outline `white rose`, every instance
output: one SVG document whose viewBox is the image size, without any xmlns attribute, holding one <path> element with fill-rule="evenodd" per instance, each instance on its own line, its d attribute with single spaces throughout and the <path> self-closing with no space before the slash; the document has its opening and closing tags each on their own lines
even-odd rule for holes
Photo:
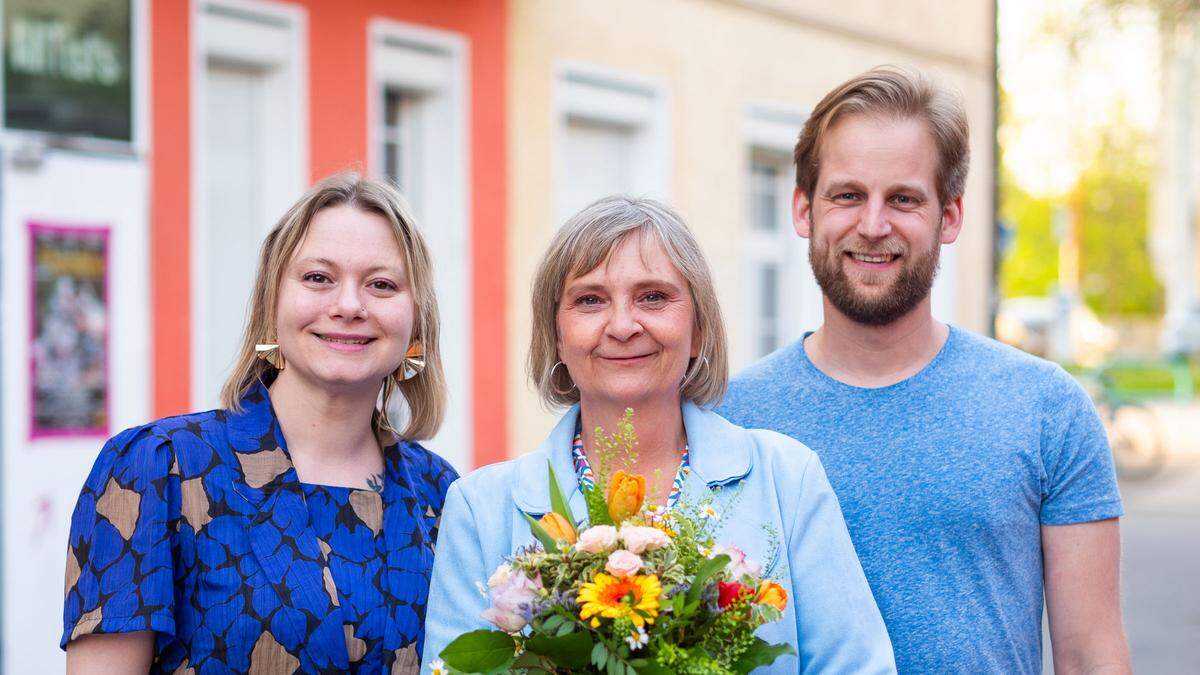
<svg viewBox="0 0 1200 675">
<path fill-rule="evenodd" d="M 729 570 L 731 577 L 735 580 L 739 580 L 745 576 L 757 578 L 761 575 L 761 566 L 750 558 L 739 548 L 735 546 L 725 547 L 717 544 L 707 557 L 712 558 L 724 553 L 730 557 Z"/>
<path fill-rule="evenodd" d="M 627 577 L 635 574 L 643 568 L 643 562 L 641 557 L 636 554 L 626 550 L 617 550 L 610 554 L 605 566 L 606 571 L 618 577 Z"/>
<path fill-rule="evenodd" d="M 606 525 L 598 525 L 581 532 L 575 545 L 577 549 L 590 553 L 598 553 L 615 548 L 618 540 L 618 533 L 615 527 Z"/>
<path fill-rule="evenodd" d="M 661 530 L 657 528 L 640 526 L 623 526 L 619 532 L 619 536 L 629 551 L 639 554 L 667 546 L 670 542 L 669 537 Z"/>
</svg>

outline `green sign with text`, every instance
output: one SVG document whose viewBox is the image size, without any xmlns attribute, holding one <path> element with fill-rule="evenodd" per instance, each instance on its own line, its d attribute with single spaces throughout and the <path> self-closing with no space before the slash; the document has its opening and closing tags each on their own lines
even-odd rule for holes
<svg viewBox="0 0 1200 675">
<path fill-rule="evenodd" d="M 132 89 L 131 0 L 4 0 L 4 123 L 7 128 L 128 142 L 132 140 Z"/>
</svg>

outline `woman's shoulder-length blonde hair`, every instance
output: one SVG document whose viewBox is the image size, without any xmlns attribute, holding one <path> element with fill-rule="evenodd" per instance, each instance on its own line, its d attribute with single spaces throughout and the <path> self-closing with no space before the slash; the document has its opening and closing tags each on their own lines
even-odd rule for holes
<svg viewBox="0 0 1200 675">
<path fill-rule="evenodd" d="M 347 205 L 381 216 L 389 223 L 400 247 L 413 296 L 415 315 L 411 340 L 422 344 L 426 364 L 417 376 L 402 380 L 402 364 L 382 382 L 381 400 L 372 422 L 376 432 L 395 433 L 405 440 L 428 439 L 436 433 L 444 417 L 447 395 L 439 348 L 439 319 L 429 250 L 418 230 L 410 208 L 400 193 L 387 183 L 347 172 L 333 175 L 317 183 L 290 208 L 269 232 L 261 248 L 256 280 L 248 308 L 247 320 L 235 367 L 221 390 L 221 403 L 226 408 L 240 412 L 240 399 L 259 381 L 275 372 L 275 367 L 257 355 L 255 345 L 274 341 L 278 291 L 285 271 L 303 241 L 316 214 L 326 208 Z M 389 400 L 397 389 L 407 403 L 408 419 L 402 430 L 397 430 L 388 416 Z"/>
<path fill-rule="evenodd" d="M 554 368 L 559 361 L 557 315 L 562 294 L 568 280 L 587 273 L 606 261 L 616 246 L 629 235 L 655 236 L 672 263 L 688 283 L 695 308 L 695 324 L 700 341 L 699 355 L 690 362 L 681 385 L 681 399 L 703 406 L 715 405 L 724 395 L 728 380 L 728 353 L 725 329 L 709 266 L 693 233 L 673 209 L 655 200 L 615 195 L 598 200 L 569 219 L 553 238 L 537 270 L 532 291 L 532 336 L 528 359 L 529 374 L 544 402 L 552 406 L 567 406 L 578 402 L 580 395 L 565 368 Z"/>
</svg>

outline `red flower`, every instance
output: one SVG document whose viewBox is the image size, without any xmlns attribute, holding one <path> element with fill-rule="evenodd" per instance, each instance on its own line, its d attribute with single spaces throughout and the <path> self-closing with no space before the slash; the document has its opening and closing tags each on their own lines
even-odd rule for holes
<svg viewBox="0 0 1200 675">
<path fill-rule="evenodd" d="M 722 609 L 726 609 L 732 604 L 743 598 L 749 597 L 753 594 L 754 589 L 746 585 L 739 582 L 718 582 L 718 588 L 719 592 L 718 599 L 718 606 Z"/>
</svg>

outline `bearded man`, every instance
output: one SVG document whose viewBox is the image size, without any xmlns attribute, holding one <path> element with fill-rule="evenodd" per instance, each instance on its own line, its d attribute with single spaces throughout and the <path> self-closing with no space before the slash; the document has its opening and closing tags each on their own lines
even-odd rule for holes
<svg viewBox="0 0 1200 675">
<path fill-rule="evenodd" d="M 1056 673 L 1126 673 L 1130 667 L 1119 602 L 1119 524 L 1122 508 L 1105 431 L 1087 395 L 1061 367 L 933 319 L 929 297 L 941 246 L 955 242 L 963 223 L 963 194 L 969 160 L 967 120 L 961 102 L 917 73 L 879 67 L 834 88 L 816 107 L 801 132 L 795 151 L 797 178 L 792 215 L 798 235 L 809 239 L 810 262 L 823 293 L 824 322 L 819 329 L 751 366 L 735 379 L 719 412 L 738 425 L 774 429 L 804 442 L 819 454 L 842 508 L 851 536 L 893 642 L 897 665 L 901 673 L 1040 673 L 1043 601 L 1047 610 Z"/>
</svg>

